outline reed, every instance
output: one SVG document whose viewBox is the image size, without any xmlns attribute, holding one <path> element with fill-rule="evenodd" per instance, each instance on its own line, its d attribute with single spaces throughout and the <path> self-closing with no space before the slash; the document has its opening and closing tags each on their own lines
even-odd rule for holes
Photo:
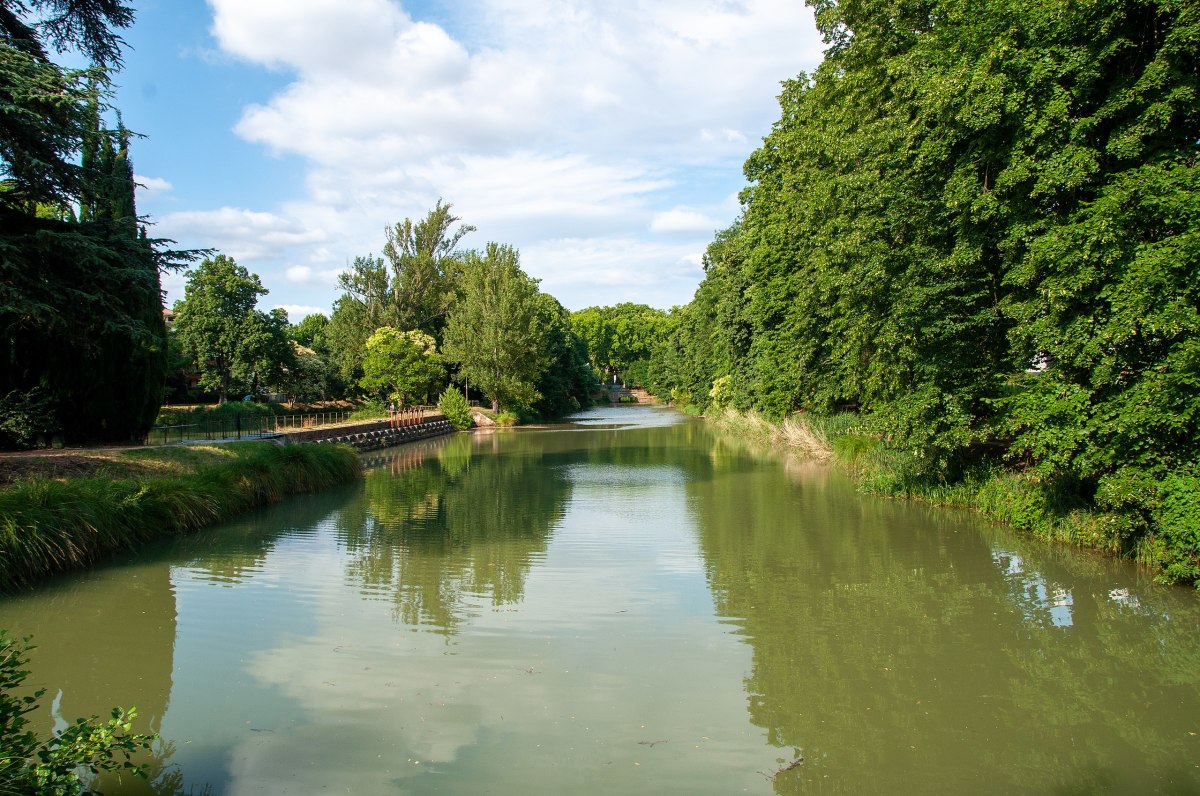
<svg viewBox="0 0 1200 796">
<path fill-rule="evenodd" d="M 350 447 L 330 445 L 295 445 L 287 446 L 253 442 L 221 446 L 221 455 L 192 461 L 190 471 L 159 475 L 92 475 L 63 481 L 39 476 L 0 489 L 0 592 L 25 587 L 48 574 L 86 566 L 107 554 L 132 547 L 156 537 L 189 532 L 232 517 L 255 506 L 276 502 L 289 495 L 312 492 L 355 479 L 362 472 L 358 457 Z"/>
</svg>

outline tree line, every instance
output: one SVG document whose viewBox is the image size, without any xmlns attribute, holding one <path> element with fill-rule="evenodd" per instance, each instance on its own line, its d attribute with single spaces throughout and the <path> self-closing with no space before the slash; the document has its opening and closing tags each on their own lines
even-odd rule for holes
<svg viewBox="0 0 1200 796">
<path fill-rule="evenodd" d="M 221 402 L 234 393 L 282 392 L 299 401 L 359 397 L 397 405 L 430 404 L 447 385 L 485 398 L 494 409 L 542 417 L 558 416 L 588 405 L 596 379 L 589 367 L 586 343 L 575 330 L 570 314 L 521 268 L 517 249 L 491 241 L 481 250 L 460 250 L 459 243 L 474 228 L 457 224 L 450 204 L 439 201 L 423 220 L 407 219 L 386 230 L 382 257 L 360 255 L 338 279 L 342 291 L 330 316 L 311 314 L 293 326 L 281 309 L 267 313 L 257 308 L 257 299 L 267 292 L 258 277 L 222 254 L 206 259 L 188 275 L 184 298 L 175 304 L 172 337 L 179 353 L 178 366 L 197 375 L 199 387 L 212 390 Z"/>
<path fill-rule="evenodd" d="M 819 69 L 783 83 L 780 118 L 746 163 L 741 215 L 706 250 L 704 279 L 690 304 L 672 311 L 667 341 L 653 354 L 649 377 L 653 389 L 704 409 L 727 406 L 779 418 L 796 411 L 820 414 L 855 411 L 875 436 L 908 453 L 905 479 L 950 484 L 999 465 L 1022 472 L 1054 510 L 1097 509 L 1107 519 L 1096 533 L 1120 550 L 1145 545 L 1172 579 L 1200 578 L 1200 259 L 1200 84 L 1200 13 L 1195 5 L 1171 0 L 1114 0 L 1085 4 L 932 0 L 916 3 L 810 1 L 828 49 Z"/>
<path fill-rule="evenodd" d="M 0 448 L 138 442 L 146 436 L 167 393 L 178 398 L 201 392 L 218 400 L 270 390 L 305 400 L 369 396 L 383 401 L 426 402 L 451 381 L 491 402 L 493 408 L 543 416 L 559 415 L 587 404 L 594 384 L 585 344 L 574 329 L 569 313 L 522 270 L 515 248 L 491 242 L 481 250 L 460 250 L 460 241 L 470 232 L 441 200 L 425 218 L 387 228 L 381 256 L 358 257 L 339 283 L 342 293 L 331 316 L 315 315 L 291 325 L 284 310 L 261 310 L 257 303 L 267 292 L 260 279 L 226 255 L 210 251 L 179 251 L 147 234 L 147 220 L 137 215 L 129 132 L 111 102 L 111 76 L 121 67 L 122 31 L 134 22 L 133 8 L 118 0 L 5 0 L 0 5 Z M 199 261 L 188 276 L 184 298 L 165 314 L 160 274 Z M 71 49 L 91 62 L 85 69 L 65 69 L 51 56 Z"/>
</svg>

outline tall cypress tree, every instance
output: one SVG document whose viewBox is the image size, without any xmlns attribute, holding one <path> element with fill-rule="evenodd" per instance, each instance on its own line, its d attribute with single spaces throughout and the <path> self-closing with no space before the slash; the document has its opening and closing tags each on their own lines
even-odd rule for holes
<svg viewBox="0 0 1200 796">
<path fill-rule="evenodd" d="M 188 253 L 164 253 L 138 229 L 127 130 L 103 131 L 100 125 L 109 68 L 119 65 L 121 40 L 114 31 L 132 24 L 133 10 L 120 0 L 67 3 L 57 0 L 31 0 L 0 6 L 0 230 L 0 446 L 35 444 L 37 434 L 57 432 L 66 443 L 135 441 L 145 434 L 156 411 L 166 361 L 158 269 L 188 259 Z M 77 48 L 94 62 L 88 70 L 66 70 L 48 59 L 50 48 Z"/>
</svg>

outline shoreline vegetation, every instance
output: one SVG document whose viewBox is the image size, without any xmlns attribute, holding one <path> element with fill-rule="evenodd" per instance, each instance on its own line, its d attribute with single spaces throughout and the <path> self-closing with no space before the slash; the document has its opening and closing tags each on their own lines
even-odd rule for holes
<svg viewBox="0 0 1200 796">
<path fill-rule="evenodd" d="M 73 456 L 60 466 L 50 463 L 30 468 L 23 459 L 5 459 L 5 466 L 25 466 L 10 483 L 0 478 L 0 594 L 30 587 L 46 576 L 91 564 L 101 557 L 155 538 L 190 532 L 235 516 L 257 506 L 278 502 L 288 496 L 316 491 L 352 481 L 362 473 L 358 456 L 350 447 L 338 445 L 277 445 L 267 442 L 243 442 L 218 445 L 195 445 L 120 450 Z"/>
<path fill-rule="evenodd" d="M 816 460 L 828 462 L 850 475 L 862 492 L 880 497 L 899 498 L 945 507 L 969 509 L 1036 539 L 1099 551 L 1147 567 L 1161 583 L 1200 586 L 1200 582 L 1172 565 L 1194 560 L 1198 554 L 1197 529 L 1178 534 L 1169 533 L 1169 515 L 1154 525 L 1138 524 L 1126 514 L 1084 502 L 1073 494 L 1060 492 L 1033 473 L 991 463 L 970 469 L 956 482 L 932 482 L 906 467 L 906 454 L 869 430 L 869 419 L 852 413 L 824 416 L 797 412 L 776 423 L 755 414 L 725 409 L 704 418 L 719 430 Z M 696 417 L 700 412 L 691 407 L 680 407 L 680 411 Z"/>
</svg>

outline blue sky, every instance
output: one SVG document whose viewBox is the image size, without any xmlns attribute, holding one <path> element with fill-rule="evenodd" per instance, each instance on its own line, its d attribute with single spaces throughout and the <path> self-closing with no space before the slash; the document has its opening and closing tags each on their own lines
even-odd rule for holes
<svg viewBox="0 0 1200 796">
<path fill-rule="evenodd" d="M 819 64 L 822 49 L 809 10 L 796 0 L 460 0 L 456 2 L 375 0 L 139 0 L 115 102 L 129 128 L 143 135 L 131 153 L 140 183 L 139 212 L 151 216 L 154 234 L 186 247 L 216 248 L 259 275 L 270 292 L 260 305 L 287 308 L 294 323 L 310 311 L 327 312 L 336 298 L 335 275 L 357 256 L 381 251 L 387 225 L 424 215 L 440 196 L 476 229 L 463 245 L 481 248 L 491 239 L 520 248 L 523 267 L 570 309 L 632 300 L 664 308 L 688 302 L 702 275 L 700 258 L 713 233 L 737 217 L 742 163 L 777 119 L 779 82 Z M 183 275 L 164 279 L 170 303 L 182 296 Z"/>
</svg>

